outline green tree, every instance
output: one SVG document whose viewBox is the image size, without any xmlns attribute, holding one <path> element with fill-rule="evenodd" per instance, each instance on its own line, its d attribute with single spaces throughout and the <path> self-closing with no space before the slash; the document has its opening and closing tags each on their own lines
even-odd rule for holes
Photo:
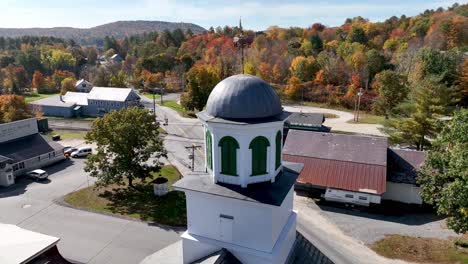
<svg viewBox="0 0 468 264">
<path fill-rule="evenodd" d="M 414 112 L 407 118 L 398 119 L 388 123 L 387 126 L 391 142 L 407 144 L 420 150 L 426 149 L 430 144 L 429 138 L 435 138 L 440 131 L 441 127 L 441 122 L 436 118 L 448 114 L 450 107 L 458 98 L 456 89 L 453 87 L 449 87 L 440 82 L 440 78 L 434 76 L 430 76 L 412 84 L 410 97 L 414 105 Z"/>
<path fill-rule="evenodd" d="M 300 80 L 304 82 L 305 81 L 311 81 L 314 77 L 316 73 L 318 70 L 318 65 L 314 57 L 308 57 L 306 58 L 302 56 L 298 56 L 293 59 L 291 63 L 290 70 L 292 75 L 296 77 Z"/>
<path fill-rule="evenodd" d="M 362 27 L 357 26 L 353 26 L 350 32 L 347 37 L 347 40 L 352 43 L 353 42 L 357 42 L 361 44 L 366 44 L 368 40 L 364 30 Z"/>
<path fill-rule="evenodd" d="M 373 87 L 377 89 L 379 96 L 376 101 L 374 105 L 376 111 L 384 114 L 387 119 L 391 115 L 394 108 L 403 101 L 407 97 L 409 90 L 406 84 L 405 78 L 401 75 L 393 71 L 389 70 L 386 70 L 381 72 L 376 75 L 375 80 Z"/>
<path fill-rule="evenodd" d="M 51 71 L 60 70 L 73 70 L 76 63 L 76 60 L 71 53 L 66 52 L 58 49 L 53 49 L 53 50 L 46 54 L 42 56 L 42 60 L 43 64 L 47 65 Z"/>
<path fill-rule="evenodd" d="M 312 49 L 315 53 L 316 54 L 320 53 L 323 49 L 323 42 L 319 35 L 318 34 L 314 34 L 311 38 L 310 40 L 312 47 Z"/>
<path fill-rule="evenodd" d="M 444 52 L 436 49 L 428 48 L 423 48 L 418 51 L 416 65 L 417 65 L 416 70 L 413 74 L 413 79 L 421 79 L 427 76 L 431 75 L 435 75 L 440 76 L 440 81 L 445 83 L 450 86 L 457 80 L 458 76 L 458 68 L 461 61 L 461 57 L 459 53 L 452 51 Z"/>
<path fill-rule="evenodd" d="M 75 84 L 76 86 L 76 79 L 73 77 L 67 77 L 61 81 L 61 94 L 63 95 L 67 93 L 69 91 L 75 91 L 76 89 Z"/>
<path fill-rule="evenodd" d="M 129 187 L 140 190 L 134 181 L 138 179 L 144 181 L 151 176 L 151 173 L 159 171 L 163 164 L 159 159 L 167 156 L 161 139 L 159 133 L 159 123 L 155 121 L 154 116 L 146 110 L 135 107 L 130 108 L 125 108 L 119 111 L 112 111 L 103 117 L 98 119 L 93 122 L 91 131 L 86 134 L 85 138 L 88 143 L 93 143 L 97 145 L 95 152 L 87 157 L 85 171 L 90 173 L 91 176 L 97 178 L 96 186 L 105 186 L 111 184 L 123 184 L 127 180 Z"/>
<path fill-rule="evenodd" d="M 453 119 L 434 142 L 432 147 L 418 177 L 418 182 L 421 186 L 421 194 L 423 201 L 434 206 L 438 214 L 448 216 L 447 223 L 449 228 L 453 229 L 457 233 L 468 233 L 468 109 L 462 109 L 455 114 Z"/>
<path fill-rule="evenodd" d="M 187 82 L 186 91 L 182 96 L 181 100 L 181 104 L 188 109 L 192 110 L 195 109 L 202 110 L 206 104 L 208 99 L 209 95 L 216 84 L 220 81 L 218 76 L 212 69 L 208 67 L 203 65 L 198 65 L 200 66 L 195 66 L 190 69 L 187 74 Z"/>
<path fill-rule="evenodd" d="M 114 75 L 110 78 L 110 87 L 117 87 L 122 88 L 127 87 L 127 81 L 126 83 L 127 78 L 125 74 L 121 71 L 118 74 Z"/>
</svg>

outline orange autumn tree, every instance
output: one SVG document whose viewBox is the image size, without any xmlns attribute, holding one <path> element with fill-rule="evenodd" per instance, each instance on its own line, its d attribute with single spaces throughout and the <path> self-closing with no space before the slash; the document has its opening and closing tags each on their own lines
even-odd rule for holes
<svg viewBox="0 0 468 264">
<path fill-rule="evenodd" d="M 45 85 L 45 79 L 42 73 L 41 72 L 36 70 L 33 75 L 32 82 L 32 86 L 33 88 L 37 88 L 38 90 L 44 87 Z"/>
<path fill-rule="evenodd" d="M 297 100 L 301 98 L 301 93 L 303 88 L 302 83 L 300 79 L 294 76 L 293 76 L 288 80 L 288 84 L 286 85 L 285 94 L 287 98 L 293 100 Z"/>
<path fill-rule="evenodd" d="M 16 95 L 0 95 L 0 123 L 6 123 L 32 117 L 32 115 L 28 108 L 28 107 L 24 99 L 24 97 Z"/>
</svg>

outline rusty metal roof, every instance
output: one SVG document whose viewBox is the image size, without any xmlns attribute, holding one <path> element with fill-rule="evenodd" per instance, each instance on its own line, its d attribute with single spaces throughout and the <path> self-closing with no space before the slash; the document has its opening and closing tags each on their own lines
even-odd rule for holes
<svg viewBox="0 0 468 264">
<path fill-rule="evenodd" d="M 382 194 L 386 191 L 386 166 L 374 165 L 351 162 L 340 161 L 290 155 L 284 154 L 283 156 L 284 160 L 294 162 L 303 163 L 304 167 L 297 180 L 300 183 L 346 190 L 369 193 Z"/>
<path fill-rule="evenodd" d="M 384 193 L 386 189 L 387 157 L 387 138 L 360 136 L 305 131 L 291 130 L 287 137 L 283 151 L 283 156 L 284 160 L 294 162 L 303 163 L 304 167 L 297 181 L 301 183 L 353 191 L 380 194 Z"/>
</svg>

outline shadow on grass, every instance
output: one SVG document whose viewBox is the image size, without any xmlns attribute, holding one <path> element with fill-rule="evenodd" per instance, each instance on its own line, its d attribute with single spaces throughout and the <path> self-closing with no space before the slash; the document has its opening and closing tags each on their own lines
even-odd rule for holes
<svg viewBox="0 0 468 264">
<path fill-rule="evenodd" d="M 175 226 L 186 226 L 186 208 L 185 193 L 178 191 L 172 191 L 161 197 L 156 197 L 153 192 L 152 185 L 141 185 L 137 187 L 144 189 L 142 192 L 127 187 L 115 188 L 110 191 L 107 190 L 98 195 L 108 201 L 107 208 L 110 212 L 117 214 L 141 219 L 152 224 L 159 224 Z"/>
</svg>

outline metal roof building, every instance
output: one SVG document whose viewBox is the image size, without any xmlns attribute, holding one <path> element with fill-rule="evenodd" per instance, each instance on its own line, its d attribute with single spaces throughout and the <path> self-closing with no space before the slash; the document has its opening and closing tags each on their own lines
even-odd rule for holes
<svg viewBox="0 0 468 264">
<path fill-rule="evenodd" d="M 386 190 L 387 160 L 387 138 L 360 136 L 293 130 L 290 130 L 285 143 L 283 153 L 283 158 L 288 161 L 303 163 L 304 168 L 298 179 L 298 183 L 306 183 L 316 186 L 333 188 L 358 192 L 377 194 L 383 194 Z"/>
<path fill-rule="evenodd" d="M 119 88 L 97 87 L 93 87 L 89 93 L 77 92 L 67 92 L 64 96 L 59 95 L 53 96 L 32 102 L 31 105 L 39 107 L 44 114 L 48 116 L 58 116 L 69 117 L 86 115 L 84 116 L 101 116 L 104 114 L 113 110 L 119 110 L 128 106 L 135 106 L 139 105 L 140 97 L 132 88 Z"/>
</svg>

